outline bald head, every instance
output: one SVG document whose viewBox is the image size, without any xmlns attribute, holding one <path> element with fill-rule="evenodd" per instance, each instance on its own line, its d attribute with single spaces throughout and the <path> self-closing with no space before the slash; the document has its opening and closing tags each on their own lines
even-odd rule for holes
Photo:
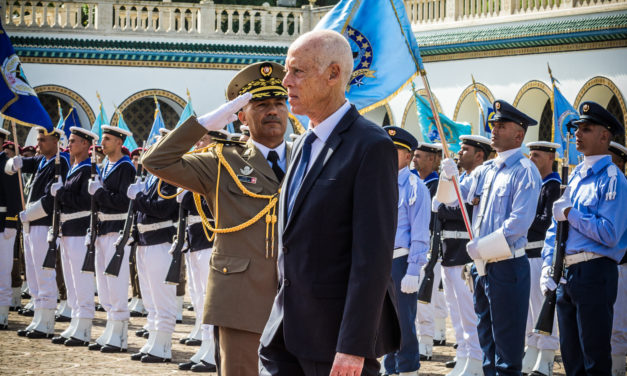
<svg viewBox="0 0 627 376">
<path fill-rule="evenodd" d="M 353 66 L 353 60 L 350 46 L 345 38 L 337 32 L 328 30 L 316 30 L 301 35 L 289 48 L 285 64 L 287 72 L 283 80 L 283 85 L 287 88 L 289 101 L 294 113 L 308 116 L 314 127 L 333 113 L 344 104 L 346 88 L 350 80 Z"/>
</svg>

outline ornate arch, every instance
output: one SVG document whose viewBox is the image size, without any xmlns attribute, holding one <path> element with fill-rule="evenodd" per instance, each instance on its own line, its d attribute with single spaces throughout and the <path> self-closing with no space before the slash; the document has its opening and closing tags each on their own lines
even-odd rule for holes
<svg viewBox="0 0 627 376">
<path fill-rule="evenodd" d="M 55 93 L 69 97 L 73 101 L 75 102 L 77 106 L 81 108 L 88 118 L 91 126 L 95 121 L 95 115 L 93 111 L 85 99 L 81 95 L 70 89 L 62 86 L 56 85 L 43 85 L 33 88 L 37 94 L 44 93 Z"/>
<path fill-rule="evenodd" d="M 577 110 L 582 101 L 585 94 L 593 87 L 599 85 L 607 87 L 617 98 L 621 109 L 623 113 L 623 123 L 627 125 L 627 109 L 624 98 L 619 88 L 608 78 L 600 76 L 596 76 L 587 81 L 583 86 L 579 92 L 574 102 L 574 106 Z M 627 129 L 626 131 L 626 138 L 627 136 Z"/>
<path fill-rule="evenodd" d="M 186 100 L 178 95 L 166 90 L 160 89 L 146 89 L 148 90 L 143 90 L 131 95 L 127 98 L 118 106 L 117 110 L 122 112 L 131 104 L 137 100 L 147 97 L 151 97 L 155 96 L 164 99 L 168 99 L 180 106 L 180 110 L 182 111 L 186 104 Z M 118 114 L 119 113 L 115 112 L 111 120 L 111 124 L 117 124 Z"/>
<path fill-rule="evenodd" d="M 466 97 L 474 92 L 474 85 L 470 83 L 464 90 L 461 94 L 457 102 L 454 112 L 453 116 L 453 120 L 456 121 L 459 113 L 460 108 Z M 490 90 L 484 85 L 480 83 L 476 83 L 477 90 L 481 93 L 485 95 L 492 104 L 494 101 L 494 97 Z"/>
<path fill-rule="evenodd" d="M 411 109 L 416 110 L 415 98 L 412 92 L 412 94 L 409 101 L 406 106 L 403 114 L 402 121 L 400 126 L 404 129 L 406 126 L 407 115 Z M 433 99 L 437 109 L 439 113 L 443 113 L 439 102 L 436 96 L 434 94 Z M 422 88 L 417 90 L 417 94 L 426 97 L 427 93 L 426 89 Z"/>
<path fill-rule="evenodd" d="M 544 92 L 550 99 L 552 95 L 552 91 L 550 87 L 545 83 L 541 81 L 537 80 L 531 80 L 524 85 L 519 91 L 516 96 L 512 104 L 515 107 L 517 107 L 524 94 L 530 90 L 534 89 L 538 89 Z"/>
</svg>

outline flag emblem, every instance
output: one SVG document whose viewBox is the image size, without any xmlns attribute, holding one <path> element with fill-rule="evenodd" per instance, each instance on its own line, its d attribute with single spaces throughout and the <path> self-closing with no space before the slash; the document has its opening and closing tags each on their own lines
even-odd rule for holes
<svg viewBox="0 0 627 376">
<path fill-rule="evenodd" d="M 353 85 L 359 87 L 364 85 L 363 78 L 375 78 L 374 74 L 375 71 L 369 69 L 372 64 L 373 56 L 372 46 L 366 37 L 360 32 L 360 31 L 348 25 L 344 34 L 350 44 L 354 60 L 354 66 L 347 90 L 348 92 Z"/>
<path fill-rule="evenodd" d="M 11 91 L 18 95 L 29 95 L 36 96 L 36 94 L 29 84 L 23 71 L 18 55 L 14 54 L 6 58 L 5 59 L 2 65 L 2 74 Z"/>
</svg>

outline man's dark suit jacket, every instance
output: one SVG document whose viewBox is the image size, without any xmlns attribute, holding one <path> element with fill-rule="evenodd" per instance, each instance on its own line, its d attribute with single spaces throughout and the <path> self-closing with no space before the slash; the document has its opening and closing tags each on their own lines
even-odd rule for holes
<svg viewBox="0 0 627 376">
<path fill-rule="evenodd" d="M 336 351 L 372 359 L 394 351 L 400 347 L 400 330 L 391 275 L 391 269 L 397 219 L 398 189 L 397 185 L 398 163 L 396 148 L 382 128 L 365 119 L 352 105 L 331 134 L 307 174 L 295 202 L 290 218 L 286 218 L 286 198 L 288 183 L 298 163 L 291 164 L 283 183 L 279 214 L 279 290 L 261 339 L 262 346 L 268 346 L 282 323 L 286 349 L 296 357 L 323 362 L 333 361 Z M 304 136 L 295 142 L 295 161 L 299 161 Z"/>
</svg>

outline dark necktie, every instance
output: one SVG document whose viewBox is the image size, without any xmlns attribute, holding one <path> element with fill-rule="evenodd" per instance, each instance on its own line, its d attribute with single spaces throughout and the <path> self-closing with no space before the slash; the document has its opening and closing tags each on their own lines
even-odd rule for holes
<svg viewBox="0 0 627 376">
<path fill-rule="evenodd" d="M 271 167 L 280 183 L 280 180 L 281 182 L 285 174 L 284 172 L 278 164 L 279 158 L 278 154 L 275 150 L 272 150 L 268 152 L 267 160 L 271 163 Z"/>
<path fill-rule="evenodd" d="M 304 141 L 301 151 L 301 155 L 297 166 L 289 184 L 287 200 L 288 204 L 288 210 L 287 212 L 288 218 L 291 213 L 296 197 L 297 196 L 305 176 L 311 155 L 312 144 L 317 137 L 315 133 L 311 131 L 309 133 Z"/>
</svg>

